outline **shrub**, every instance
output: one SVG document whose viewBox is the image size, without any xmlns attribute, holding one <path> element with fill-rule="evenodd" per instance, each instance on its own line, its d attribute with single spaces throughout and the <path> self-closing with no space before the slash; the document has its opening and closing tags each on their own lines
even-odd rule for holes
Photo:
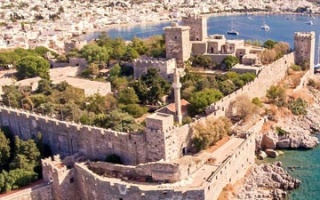
<svg viewBox="0 0 320 200">
<path fill-rule="evenodd" d="M 223 136 L 228 135 L 231 133 L 230 128 L 232 124 L 228 118 L 224 118 L 222 117 L 218 119 L 207 118 L 205 121 L 202 121 L 195 123 L 192 127 L 193 136 L 192 143 L 196 150 L 199 151 L 208 148 L 209 146 L 214 144 L 221 139 L 222 139 Z"/>
<path fill-rule="evenodd" d="M 261 101 L 258 97 L 256 97 L 252 99 L 252 103 L 259 107 L 262 107 L 263 105 Z"/>
<path fill-rule="evenodd" d="M 147 112 L 148 108 L 140 106 L 141 105 L 135 104 L 130 104 L 125 106 L 121 109 L 123 110 L 131 115 L 135 118 L 141 117 L 141 116 Z"/>
<path fill-rule="evenodd" d="M 121 160 L 120 156 L 119 156 L 116 154 L 111 154 L 107 156 L 105 160 L 107 162 L 117 164 L 123 164 L 122 160 Z"/>
<path fill-rule="evenodd" d="M 280 127 L 276 127 L 276 132 L 278 135 L 279 136 L 285 136 L 289 134 L 288 132 L 284 130 Z"/>
<path fill-rule="evenodd" d="M 306 115 L 307 113 L 306 106 L 307 108 L 307 102 L 300 98 L 299 98 L 295 100 L 291 100 L 289 103 L 288 107 L 294 115 Z"/>
<path fill-rule="evenodd" d="M 286 98 L 285 94 L 285 90 L 282 88 L 278 86 L 271 86 L 267 91 L 267 98 L 269 98 L 273 104 L 277 105 L 279 107 L 284 106 L 286 104 L 285 99 Z"/>
<path fill-rule="evenodd" d="M 292 70 L 295 71 L 301 71 L 302 70 L 301 66 L 293 64 L 291 67 Z"/>
<path fill-rule="evenodd" d="M 191 117 L 188 116 L 184 118 L 183 117 L 182 124 L 188 124 L 192 122 L 193 121 Z"/>
</svg>

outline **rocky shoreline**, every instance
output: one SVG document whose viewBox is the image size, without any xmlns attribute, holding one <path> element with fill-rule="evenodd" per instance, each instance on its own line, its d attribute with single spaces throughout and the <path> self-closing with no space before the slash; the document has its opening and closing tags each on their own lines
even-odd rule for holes
<svg viewBox="0 0 320 200">
<path fill-rule="evenodd" d="M 279 118 L 275 123 L 271 123 L 271 128 L 261 132 L 262 134 L 256 136 L 256 141 L 257 159 L 263 159 L 266 157 L 271 157 L 276 158 L 280 153 L 276 150 L 286 149 L 311 149 L 319 145 L 319 140 L 314 133 L 320 133 L 320 90 L 312 88 L 304 88 L 304 92 L 306 92 L 312 100 L 307 109 L 307 115 L 303 116 L 298 116 L 286 115 Z M 289 175 L 287 171 L 282 168 L 282 163 L 278 161 L 273 164 L 267 163 L 253 166 L 241 184 L 234 186 L 232 194 L 229 194 L 228 199 L 288 199 L 288 191 L 295 189 L 300 185 L 301 181 Z"/>
<path fill-rule="evenodd" d="M 289 175 L 287 171 L 282 168 L 282 163 L 278 161 L 273 164 L 266 163 L 268 164 L 255 165 L 251 170 L 244 180 L 243 187 L 238 188 L 235 195 L 232 199 L 250 200 L 261 199 L 285 199 L 289 196 L 286 191 L 292 190 L 298 188 L 301 182 L 301 181 Z"/>
</svg>

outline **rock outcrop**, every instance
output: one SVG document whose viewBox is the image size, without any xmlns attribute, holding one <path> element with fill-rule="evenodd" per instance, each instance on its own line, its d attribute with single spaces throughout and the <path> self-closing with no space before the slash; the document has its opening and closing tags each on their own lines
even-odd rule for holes
<svg viewBox="0 0 320 200">
<path fill-rule="evenodd" d="M 236 194 L 234 199 L 284 199 L 287 197 L 287 191 L 297 188 L 301 182 L 297 179 L 290 176 L 282 167 L 282 162 L 277 162 L 273 164 L 263 164 L 254 166 L 250 172 L 244 180 L 244 183 L 237 188 L 235 188 Z"/>
</svg>

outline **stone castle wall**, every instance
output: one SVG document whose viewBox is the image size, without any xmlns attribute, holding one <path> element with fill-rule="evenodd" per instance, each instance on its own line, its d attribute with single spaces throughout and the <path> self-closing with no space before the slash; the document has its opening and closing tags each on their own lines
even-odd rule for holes
<svg viewBox="0 0 320 200">
<path fill-rule="evenodd" d="M 61 121 L 48 117 L 10 108 L 0 107 L 0 126 L 8 126 L 13 133 L 25 140 L 35 138 L 40 132 L 43 137 L 43 142 L 51 146 L 53 154 L 59 154 L 63 157 L 75 154 L 76 153 L 81 153 L 89 159 L 105 159 L 107 155 L 115 153 L 120 156 L 125 164 L 136 164 L 146 162 L 146 148 L 145 139 L 143 134 L 133 134 L 113 131 L 109 129 L 105 129 L 87 126 L 74 123 Z"/>
<path fill-rule="evenodd" d="M 207 184 L 204 189 L 205 191 L 205 200 L 219 199 L 218 198 L 223 188 L 228 184 L 233 184 L 245 176 L 247 169 L 255 163 L 255 133 L 250 133 L 252 134 L 248 134 L 248 138 L 238 147 L 234 153 L 227 158 L 219 168 L 210 175 L 207 179 Z"/>
<path fill-rule="evenodd" d="M 209 174 L 204 183 L 200 186 L 188 186 L 188 182 L 184 187 L 179 184 L 141 184 L 134 182 L 125 182 L 118 179 L 102 177 L 92 172 L 83 162 L 75 165 L 77 180 L 80 180 L 78 189 L 83 200 L 95 199 L 108 200 L 137 200 L 144 199 L 148 200 L 181 199 L 187 199 L 208 200 L 217 199 L 224 186 L 229 183 L 233 183 L 243 177 L 248 167 L 254 163 L 255 134 L 250 134 L 246 140 L 238 147 L 236 149 L 233 154 L 228 157 L 218 168 L 212 166 L 213 172 Z"/>
<path fill-rule="evenodd" d="M 175 182 L 182 179 L 187 177 L 181 177 L 178 164 L 169 163 L 163 162 L 152 162 L 144 164 L 140 164 L 136 166 L 120 165 L 104 162 L 89 162 L 88 165 L 89 169 L 93 171 L 98 174 L 105 175 L 112 178 L 116 174 L 118 174 L 118 178 L 122 178 L 125 179 L 130 177 L 132 179 L 140 179 L 145 180 L 148 178 L 152 178 L 153 181 L 168 182 Z"/>
<path fill-rule="evenodd" d="M 294 62 L 294 53 L 290 53 L 279 59 L 273 63 L 263 67 L 258 75 L 255 80 L 247 84 L 240 89 L 216 102 L 209 106 L 206 111 L 207 115 L 211 113 L 217 117 L 221 116 L 225 116 L 225 113 L 230 103 L 240 96 L 245 95 L 251 99 L 255 97 L 261 97 L 265 96 L 266 92 L 270 87 L 270 86 L 274 85 L 284 78 L 287 74 L 288 69 Z"/>
<path fill-rule="evenodd" d="M 135 59 L 133 62 L 134 74 L 134 78 L 137 79 L 146 74 L 149 68 L 154 68 L 158 70 L 161 77 L 167 80 L 172 81 L 173 81 L 173 74 L 174 70 L 176 67 L 176 63 L 175 59 L 168 59 L 170 60 L 164 59 L 148 59 L 145 58 L 141 59 Z"/>
<path fill-rule="evenodd" d="M 23 189 L 10 195 L 6 195 L 2 197 L 0 197 L 0 200 L 54 200 L 53 196 L 52 189 L 51 185 L 39 185 L 41 186 L 36 186 L 31 188 Z"/>
</svg>

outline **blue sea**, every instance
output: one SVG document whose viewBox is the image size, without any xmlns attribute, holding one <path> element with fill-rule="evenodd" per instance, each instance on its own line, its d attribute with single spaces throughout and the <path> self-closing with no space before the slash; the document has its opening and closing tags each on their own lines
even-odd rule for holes
<svg viewBox="0 0 320 200">
<path fill-rule="evenodd" d="M 226 35 L 228 39 L 258 40 L 263 42 L 269 39 L 280 41 L 288 42 L 293 49 L 293 42 L 294 32 L 304 32 L 316 31 L 316 46 L 318 46 L 318 36 L 320 33 L 320 17 L 315 16 L 315 19 L 311 19 L 310 16 L 296 15 L 240 15 L 238 16 L 226 16 L 212 17 L 208 18 L 208 35 L 215 34 L 226 34 L 227 31 L 231 29 L 231 23 L 233 20 L 233 28 L 240 33 L 238 36 Z M 295 200 L 316 200 L 320 199 L 320 146 L 312 150 L 304 151 L 293 150 L 289 151 L 285 151 L 285 154 L 276 159 L 283 162 L 285 168 L 288 168 L 290 174 L 302 181 L 300 188 L 290 193 L 290 199 Z M 163 34 L 163 28 L 171 24 L 170 22 L 156 24 L 140 25 L 128 27 L 120 27 L 108 29 L 105 32 L 112 37 L 120 37 L 129 40 L 134 36 L 142 38 L 146 38 L 155 35 Z M 99 32 L 84 35 L 84 39 L 91 40 L 97 38 L 101 33 Z M 265 31 L 260 28 L 263 23 L 269 24 L 270 29 L 269 31 Z M 312 26 L 305 23 L 311 20 L 314 22 Z"/>
</svg>

